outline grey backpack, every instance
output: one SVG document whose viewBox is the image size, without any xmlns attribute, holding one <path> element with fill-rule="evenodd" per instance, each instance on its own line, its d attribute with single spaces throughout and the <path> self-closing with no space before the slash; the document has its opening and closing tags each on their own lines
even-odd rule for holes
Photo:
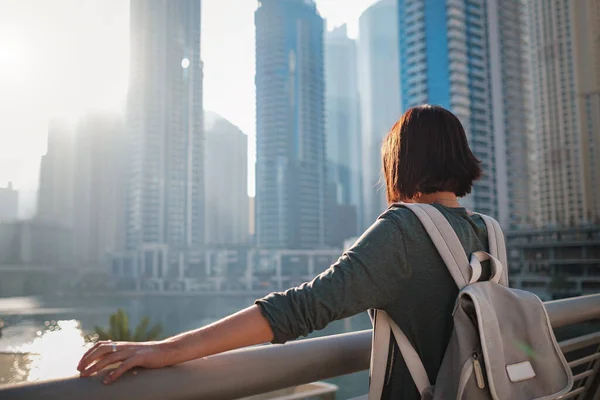
<svg viewBox="0 0 600 400">
<path fill-rule="evenodd" d="M 453 313 L 454 328 L 434 385 L 430 381 L 420 357 L 406 336 L 383 310 L 375 310 L 369 400 L 380 400 L 385 385 L 390 339 L 393 335 L 422 399 L 467 400 L 492 399 L 510 400 L 533 399 L 557 399 L 568 393 L 573 385 L 572 373 L 557 343 L 544 306 L 540 299 L 530 292 L 508 288 L 508 279 L 505 241 L 499 225 L 493 218 L 482 215 L 488 233 L 490 254 L 482 251 L 475 252 L 468 257 L 456 234 L 445 217 L 434 206 L 419 204 L 403 204 L 418 217 L 428 233 L 460 290 Z M 490 260 L 491 278 L 486 281 L 479 281 L 482 272 L 481 261 Z"/>
</svg>

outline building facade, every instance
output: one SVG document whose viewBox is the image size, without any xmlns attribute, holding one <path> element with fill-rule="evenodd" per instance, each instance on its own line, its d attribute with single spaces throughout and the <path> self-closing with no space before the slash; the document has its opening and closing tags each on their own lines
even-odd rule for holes
<svg viewBox="0 0 600 400">
<path fill-rule="evenodd" d="M 109 264 L 109 255 L 115 252 L 124 250 L 125 240 L 125 217 L 126 159 L 125 137 L 123 116 L 116 114 L 91 114 L 85 116 L 77 123 L 74 150 L 73 193 L 73 219 L 72 224 L 73 242 L 73 252 L 76 264 L 82 267 L 106 269 Z"/>
<path fill-rule="evenodd" d="M 337 204 L 349 204 L 361 209 L 361 168 L 360 149 L 361 145 L 360 124 L 360 104 L 358 88 L 357 59 L 357 50 L 356 41 L 348 38 L 346 24 L 326 33 L 325 50 L 326 105 L 326 128 L 328 171 L 329 181 L 335 184 L 336 188 L 335 196 Z"/>
<path fill-rule="evenodd" d="M 248 137 L 239 128 L 220 116 L 206 113 L 206 173 L 205 177 L 206 209 L 206 228 L 205 232 L 206 244 L 210 246 L 224 246 L 248 244 L 249 240 L 249 215 L 248 180 Z"/>
<path fill-rule="evenodd" d="M 49 125 L 48 150 L 41 163 L 37 215 L 32 226 L 48 231 L 49 227 L 58 231 L 62 229 L 69 232 L 70 249 L 68 253 L 73 265 L 82 268 L 104 268 L 109 264 L 109 254 L 124 248 L 125 214 L 125 186 L 126 182 L 125 155 L 126 147 L 122 116 L 109 114 L 93 114 L 84 116 L 75 124 L 70 124 L 54 121 Z"/>
<path fill-rule="evenodd" d="M 360 110 L 358 88 L 357 59 L 356 41 L 348 38 L 346 24 L 327 32 L 325 40 L 326 116 L 326 142 L 327 146 L 328 190 L 326 214 L 327 218 L 326 228 L 327 244 L 339 247 L 344 239 L 357 234 L 357 221 L 362 213 Z"/>
<path fill-rule="evenodd" d="M 126 118 L 129 152 L 127 203 L 126 248 L 132 255 L 125 268 L 133 274 L 167 275 L 174 271 L 181 271 L 185 263 L 186 249 L 204 245 L 204 146 L 202 84 L 202 64 L 200 56 L 201 0 L 133 0 L 130 4 L 130 69 L 130 77 Z"/>
<path fill-rule="evenodd" d="M 510 268 L 509 276 L 511 281 L 511 286 L 534 292 L 544 300 L 592 294 L 596 294 L 600 289 L 600 225 L 590 225 L 584 227 L 568 228 L 517 230 L 507 232 L 507 239 L 508 261 Z"/>
<path fill-rule="evenodd" d="M 271 249 L 267 250 L 249 247 L 245 248 L 231 248 L 225 249 L 207 248 L 204 254 L 204 265 L 207 275 L 201 280 L 187 282 L 186 291 L 245 291 L 249 293 L 267 293 L 271 291 L 280 291 L 290 287 L 298 286 L 313 279 L 317 275 L 324 271 L 338 260 L 341 249 L 298 250 Z"/>
<path fill-rule="evenodd" d="M 48 128 L 47 153 L 41 157 L 37 211 L 37 217 L 42 220 L 61 223 L 69 228 L 73 222 L 73 180 L 75 136 L 75 126 L 61 121 L 51 121 Z"/>
<path fill-rule="evenodd" d="M 19 193 L 13 189 L 12 182 L 9 182 L 6 188 L 0 188 L 0 221 L 12 221 L 18 219 L 19 215 Z"/>
<path fill-rule="evenodd" d="M 483 178 L 475 183 L 472 193 L 463 200 L 463 206 L 498 218 L 498 208 L 492 104 L 490 80 L 490 67 L 486 1 L 480 0 L 413 1 L 398 0 L 401 90 L 403 108 L 407 108 L 426 103 L 439 105 L 450 110 L 458 117 L 465 128 L 470 145 L 476 157 L 482 161 L 482 167 L 485 172 Z"/>
<path fill-rule="evenodd" d="M 545 226 L 573 226 L 588 222 L 600 222 L 600 40 L 600 4 L 594 0 L 580 0 L 565 2 L 548 2 L 541 0 L 527 1 L 528 8 L 534 128 L 537 139 L 536 150 L 538 161 L 540 215 L 539 222 Z"/>
<path fill-rule="evenodd" d="M 323 48 L 323 20 L 317 11 L 313 0 L 261 0 L 255 14 L 256 36 L 256 130 L 257 134 L 256 189 L 256 244 L 263 248 L 313 249 L 325 245 L 326 164 L 325 131 L 325 94 Z"/>
<path fill-rule="evenodd" d="M 535 225 L 538 209 L 537 200 L 537 174 L 535 152 L 535 140 L 532 127 L 527 37 L 528 33 L 527 24 L 526 6 L 523 1 L 505 0 L 488 0 L 487 11 L 491 95 L 496 185 L 497 217 L 503 227 L 513 229 Z"/>
<path fill-rule="evenodd" d="M 371 225 L 387 206 L 385 191 L 385 183 L 382 178 L 381 144 L 384 137 L 402 114 L 401 91 L 399 71 L 398 0 L 381 0 L 364 11 L 359 20 L 358 59 L 358 75 L 360 99 L 362 158 L 361 166 L 362 176 L 362 204 L 360 230 L 364 230 Z"/>
</svg>

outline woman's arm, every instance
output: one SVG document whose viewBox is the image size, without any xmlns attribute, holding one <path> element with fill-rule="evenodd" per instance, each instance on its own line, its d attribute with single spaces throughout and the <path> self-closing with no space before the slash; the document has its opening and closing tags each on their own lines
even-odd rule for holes
<svg viewBox="0 0 600 400">
<path fill-rule="evenodd" d="M 274 336 L 270 325 L 262 314 L 259 307 L 255 305 L 205 327 L 177 335 L 159 342 L 138 343 L 122 342 L 99 342 L 83 356 L 77 368 L 83 376 L 88 376 L 110 365 L 121 362 L 120 366 L 105 377 L 104 383 L 111 383 L 125 372 L 135 367 L 159 368 L 177 364 L 187 361 L 216 354 L 230 350 L 272 341 Z"/>
<path fill-rule="evenodd" d="M 333 265 L 310 282 L 282 293 L 274 293 L 258 301 L 256 305 L 211 325 L 158 342 L 142 343 L 116 342 L 116 352 L 112 352 L 114 343 L 104 342 L 97 344 L 84 355 L 78 367 L 84 377 L 118 362 L 123 363 L 107 377 L 109 383 L 133 367 L 158 368 L 172 365 L 197 358 L 247 346 L 268 342 L 282 343 L 323 328 L 332 321 L 348 317 L 373 308 L 384 308 L 395 300 L 403 283 L 411 274 L 407 267 L 404 241 L 397 223 L 388 215 L 384 215 Z"/>
</svg>

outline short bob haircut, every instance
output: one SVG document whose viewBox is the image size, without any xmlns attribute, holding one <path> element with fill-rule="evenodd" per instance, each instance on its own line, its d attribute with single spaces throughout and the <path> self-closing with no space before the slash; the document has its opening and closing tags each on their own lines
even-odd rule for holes
<svg viewBox="0 0 600 400">
<path fill-rule="evenodd" d="M 470 193 L 474 182 L 482 176 L 481 163 L 470 150 L 463 126 L 455 115 L 440 106 L 422 105 L 408 110 L 392 128 L 384 140 L 382 146 L 383 171 L 386 183 L 387 199 L 389 203 L 412 200 L 421 195 L 439 192 L 452 192 L 458 197 L 462 197 Z"/>
</svg>

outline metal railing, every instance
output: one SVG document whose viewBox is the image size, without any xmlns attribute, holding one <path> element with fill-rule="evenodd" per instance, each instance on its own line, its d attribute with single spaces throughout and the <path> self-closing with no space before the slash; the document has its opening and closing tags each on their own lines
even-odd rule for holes
<svg viewBox="0 0 600 400">
<path fill-rule="evenodd" d="M 234 351 L 193 361 L 173 367 L 159 370 L 141 370 L 128 374 L 112 385 L 106 386 L 101 383 L 101 376 L 83 379 L 72 378 L 0 388 L 0 398 L 4 400 L 23 399 L 87 399 L 92 400 L 145 399 L 208 399 L 213 400 L 242 398 L 361 371 L 369 368 L 371 341 L 371 330 L 312 339 L 301 340 L 283 345 L 270 345 Z M 561 346 L 576 376 L 574 389 L 566 398 L 578 400 L 600 398 L 600 331 L 561 342 Z M 600 319 L 600 294 L 545 303 L 554 328 Z"/>
</svg>

